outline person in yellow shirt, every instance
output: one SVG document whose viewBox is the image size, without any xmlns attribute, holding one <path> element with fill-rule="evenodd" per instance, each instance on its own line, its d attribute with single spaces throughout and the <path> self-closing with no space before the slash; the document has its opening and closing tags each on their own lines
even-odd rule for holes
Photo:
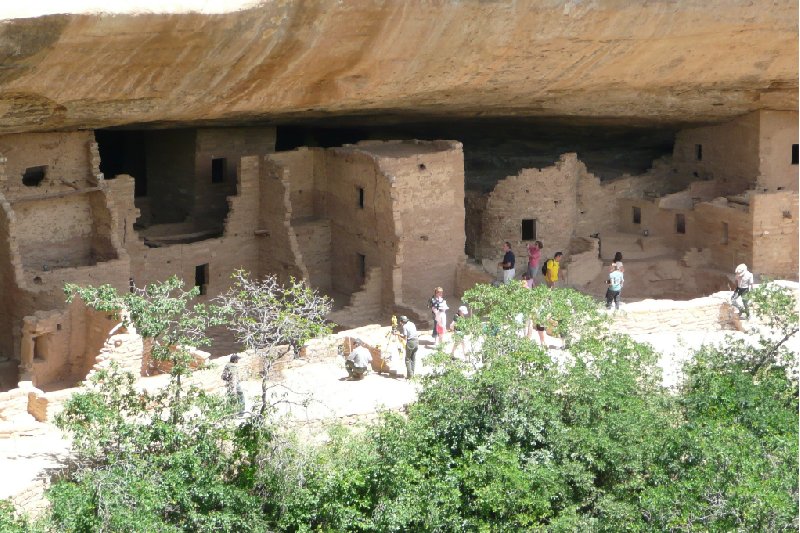
<svg viewBox="0 0 800 533">
<path fill-rule="evenodd" d="M 559 279 L 559 269 L 561 257 L 563 256 L 563 253 L 559 251 L 554 256 L 554 257 L 546 262 L 545 280 L 549 289 L 555 286 Z"/>
</svg>

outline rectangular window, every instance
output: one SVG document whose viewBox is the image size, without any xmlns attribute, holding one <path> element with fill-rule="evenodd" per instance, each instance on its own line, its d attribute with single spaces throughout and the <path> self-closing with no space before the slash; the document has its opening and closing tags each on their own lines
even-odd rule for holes
<svg viewBox="0 0 800 533">
<path fill-rule="evenodd" d="M 633 221 L 634 224 L 641 224 L 641 209 L 638 207 L 633 207 L 632 209 Z"/>
<path fill-rule="evenodd" d="M 728 244 L 728 223 L 724 222 L 722 224 L 722 233 L 721 244 Z"/>
<path fill-rule="evenodd" d="M 366 276 L 366 256 L 363 254 L 357 253 L 357 266 L 360 279 L 364 280 Z"/>
<path fill-rule="evenodd" d="M 360 187 L 358 187 L 358 207 L 363 209 L 364 207 L 365 195 L 364 188 Z"/>
<path fill-rule="evenodd" d="M 686 234 L 685 219 L 685 215 L 681 214 L 675 214 L 676 232 L 679 234 Z"/>
<path fill-rule="evenodd" d="M 45 166 L 38 166 L 26 168 L 25 172 L 23 175 L 22 182 L 24 186 L 30 187 L 34 187 L 39 185 L 44 180 L 48 166 L 44 165 Z"/>
<path fill-rule="evenodd" d="M 199 288 L 199 294 L 203 295 L 207 294 L 207 290 L 209 281 L 209 263 L 196 266 L 195 271 L 195 286 Z"/>
<path fill-rule="evenodd" d="M 800 164 L 800 155 L 798 151 L 798 144 L 792 144 L 792 148 L 791 163 L 793 165 L 798 165 L 799 162 Z"/>
<path fill-rule="evenodd" d="M 695 156 L 697 161 L 701 161 L 703 158 L 703 149 L 702 144 L 696 144 L 695 147 Z"/>
<path fill-rule="evenodd" d="M 525 241 L 534 240 L 536 239 L 536 219 L 523 219 L 521 229 L 521 240 Z"/>
<path fill-rule="evenodd" d="M 211 179 L 212 183 L 221 183 L 225 182 L 226 178 L 226 173 L 227 167 L 226 158 L 213 158 L 211 164 L 212 162 L 211 169 Z"/>
</svg>

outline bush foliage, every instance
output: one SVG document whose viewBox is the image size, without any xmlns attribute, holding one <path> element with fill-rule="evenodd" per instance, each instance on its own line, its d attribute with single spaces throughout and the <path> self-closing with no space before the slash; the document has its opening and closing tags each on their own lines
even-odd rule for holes
<svg viewBox="0 0 800 533">
<path fill-rule="evenodd" d="M 798 528 L 798 409 L 797 356 L 785 345 L 797 332 L 796 300 L 787 291 L 768 285 L 753 291 L 753 307 L 765 325 L 758 339 L 702 347 L 686 364 L 682 386 L 676 392 L 663 389 L 654 349 L 610 331 L 595 301 L 574 291 L 480 286 L 464 295 L 474 313 L 458 333 L 469 339 L 474 358 L 458 360 L 439 354 L 433 374 L 423 377 L 418 400 L 403 413 L 388 412 L 359 432 L 331 426 L 324 444 L 312 444 L 278 428 L 268 417 L 236 418 L 221 399 L 190 389 L 183 394 L 137 392 L 131 378 L 112 371 L 100 373 L 89 390 L 72 398 L 58 422 L 74 436 L 75 470 L 51 489 L 50 528 L 63 531 L 790 531 Z M 570 340 L 557 360 L 520 332 L 529 319 Z"/>
</svg>

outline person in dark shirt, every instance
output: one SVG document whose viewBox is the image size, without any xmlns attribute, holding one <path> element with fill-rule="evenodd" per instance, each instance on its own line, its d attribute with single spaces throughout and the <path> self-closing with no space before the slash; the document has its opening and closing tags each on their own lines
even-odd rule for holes
<svg viewBox="0 0 800 533">
<path fill-rule="evenodd" d="M 503 251 L 504 253 L 503 260 L 497 265 L 502 268 L 503 276 L 503 282 L 507 283 L 514 279 L 515 275 L 515 256 L 511 249 L 511 244 L 507 240 L 503 245 Z"/>
</svg>

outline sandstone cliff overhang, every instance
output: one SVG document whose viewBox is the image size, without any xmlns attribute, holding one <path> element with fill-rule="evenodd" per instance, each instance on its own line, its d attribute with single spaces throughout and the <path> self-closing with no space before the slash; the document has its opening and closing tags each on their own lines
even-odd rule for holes
<svg viewBox="0 0 800 533">
<path fill-rule="evenodd" d="M 618 117 L 652 123 L 720 120 L 760 109 L 797 110 L 798 9 L 794 1 L 716 2 L 536 1 L 524 2 L 444 1 L 440 2 L 349 0 L 345 2 L 291 0 L 226 14 L 58 15 L 0 21 L 0 132 L 46 131 L 56 129 L 105 127 L 132 123 L 162 125 L 192 122 L 240 123 L 244 121 L 286 122 L 300 118 L 354 115 L 391 117 L 444 116 Z"/>
</svg>

